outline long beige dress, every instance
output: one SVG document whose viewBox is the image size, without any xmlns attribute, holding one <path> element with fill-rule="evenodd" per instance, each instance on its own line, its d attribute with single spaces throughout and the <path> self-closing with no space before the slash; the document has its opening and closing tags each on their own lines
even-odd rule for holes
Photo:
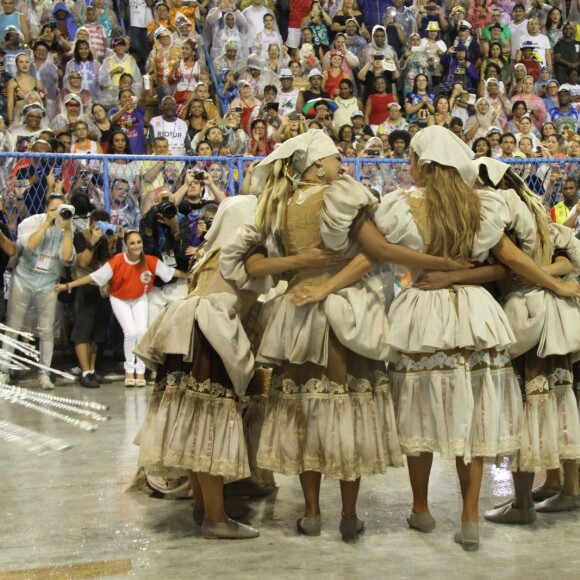
<svg viewBox="0 0 580 580">
<path fill-rule="evenodd" d="M 389 312 L 390 333 L 387 342 L 391 346 L 389 372 L 396 407 L 397 423 L 402 450 L 408 455 L 438 451 L 444 456 L 463 457 L 466 463 L 476 456 L 492 458 L 518 451 L 523 403 L 507 349 L 514 339 L 509 323 L 501 307 L 483 287 L 462 285 L 442 290 L 422 291 L 410 286 L 394 300 Z M 383 199 L 375 215 L 375 222 L 388 241 L 422 251 L 429 245 L 428 217 L 423 189 L 392 192 Z M 482 262 L 504 234 L 507 207 L 499 194 L 490 192 L 481 196 L 480 229 L 474 240 L 471 257 Z M 412 269 L 411 274 L 415 280 L 422 272 Z"/>
<path fill-rule="evenodd" d="M 387 466 L 402 466 L 402 460 L 396 431 L 393 403 L 384 364 L 387 348 L 388 325 L 381 297 L 364 281 L 329 296 L 321 302 L 297 307 L 290 302 L 292 291 L 299 285 L 317 285 L 334 275 L 344 264 L 324 269 L 299 269 L 289 282 L 288 292 L 280 298 L 264 334 L 257 360 L 275 366 L 258 453 L 258 465 L 287 475 L 313 471 L 334 479 L 354 480 L 361 476 L 383 473 Z M 344 252 L 346 262 L 361 249 L 350 235 L 360 214 L 373 211 L 377 203 L 367 189 L 349 177 L 342 177 L 331 186 L 306 185 L 294 191 L 280 225 L 269 237 L 279 242 L 281 254 L 293 255 L 321 241 L 325 247 Z"/>
</svg>

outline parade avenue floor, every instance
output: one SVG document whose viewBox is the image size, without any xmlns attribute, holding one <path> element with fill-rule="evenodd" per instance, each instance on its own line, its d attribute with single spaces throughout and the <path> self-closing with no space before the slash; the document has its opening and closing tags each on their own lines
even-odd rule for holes
<svg viewBox="0 0 580 580">
<path fill-rule="evenodd" d="M 301 513 L 301 494 L 298 478 L 276 476 L 279 489 L 273 496 L 247 503 L 251 507 L 247 521 L 261 530 L 261 538 L 243 541 L 207 541 L 192 520 L 191 500 L 157 499 L 147 492 L 123 493 L 136 471 L 137 448 L 132 442 L 145 413 L 150 389 L 125 389 L 119 381 L 91 391 L 57 381 L 57 389 L 51 393 L 62 397 L 92 400 L 110 405 L 111 420 L 100 424 L 97 432 L 86 431 L 21 406 L 0 399 L 0 421 L 20 425 L 71 444 L 70 450 L 42 452 L 0 438 L 2 473 L 0 563 L 0 579 L 35 579 L 128 578 L 161 579 L 196 578 L 274 579 L 315 578 L 495 579 L 580 578 L 580 512 L 538 515 L 538 522 L 531 526 L 500 526 L 481 521 L 481 547 L 476 551 L 466 551 L 452 541 L 459 520 L 460 502 L 454 462 L 435 459 L 431 485 L 431 510 L 438 523 L 434 534 L 423 534 L 410 530 L 406 523 L 411 497 L 406 469 L 390 469 L 386 475 L 362 480 L 358 514 L 366 521 L 366 530 L 356 541 L 342 542 L 339 535 L 340 501 L 338 482 L 323 480 L 322 501 L 323 528 L 321 537 L 298 536 L 295 522 Z M 509 471 L 487 466 L 481 498 L 482 511 L 512 492 Z"/>
</svg>

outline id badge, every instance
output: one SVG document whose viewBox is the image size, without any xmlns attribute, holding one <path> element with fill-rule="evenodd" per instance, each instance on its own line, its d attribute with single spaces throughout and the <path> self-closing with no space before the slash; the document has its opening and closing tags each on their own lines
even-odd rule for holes
<svg viewBox="0 0 580 580">
<path fill-rule="evenodd" d="M 50 255 L 40 254 L 37 260 L 34 270 L 41 273 L 48 273 L 49 269 L 52 258 Z"/>
<path fill-rule="evenodd" d="M 164 252 L 163 254 L 162 252 L 162 260 L 166 266 L 173 268 L 176 268 L 177 264 L 173 250 L 168 253 Z"/>
</svg>

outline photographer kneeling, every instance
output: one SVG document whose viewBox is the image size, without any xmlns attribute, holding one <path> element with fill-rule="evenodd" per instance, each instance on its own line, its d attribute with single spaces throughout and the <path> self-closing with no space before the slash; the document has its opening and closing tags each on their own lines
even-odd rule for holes
<svg viewBox="0 0 580 580">
<path fill-rule="evenodd" d="M 166 266 L 173 268 L 186 274 L 188 270 L 188 257 L 185 252 L 191 244 L 191 235 L 188 220 L 178 211 L 174 197 L 170 192 L 162 191 L 159 196 L 160 201 L 144 214 L 140 223 L 140 231 L 143 241 L 143 249 L 145 253 L 159 258 Z M 186 297 L 188 291 L 187 282 L 185 278 L 174 278 L 167 283 L 157 276 L 149 297 L 148 314 L 151 323 L 166 305 Z"/>
<path fill-rule="evenodd" d="M 98 388 L 100 385 L 95 372 L 95 364 L 97 353 L 97 344 L 107 342 L 111 309 L 109 300 L 102 289 L 94 285 L 85 285 L 76 290 L 74 305 L 74 323 L 71 336 L 82 373 L 80 385 L 86 388 Z M 74 246 L 77 253 L 77 263 L 73 271 L 73 279 L 77 280 L 94 272 L 102 266 L 114 255 L 122 250 L 121 244 L 117 235 L 116 226 L 110 223 L 110 216 L 106 211 L 97 209 L 90 213 L 88 227 L 77 232 L 74 237 Z"/>
<path fill-rule="evenodd" d="M 35 309 L 37 331 L 40 338 L 40 364 L 51 367 L 54 346 L 54 329 L 57 301 L 57 297 L 53 290 L 54 285 L 58 283 L 62 268 L 75 265 L 76 257 L 73 245 L 72 226 L 73 206 L 65 205 L 63 195 L 49 195 L 46 204 L 46 213 L 31 216 L 23 220 L 18 227 L 17 250 L 17 261 L 12 275 L 8 306 L 7 325 L 16 330 L 23 330 L 25 320 L 30 314 L 31 309 Z M 37 375 L 41 389 L 54 389 L 48 371 L 43 370 Z M 1 381 L 8 378 L 8 367 L 3 365 Z M 13 351 L 11 347 L 4 345 L 3 349 Z"/>
</svg>

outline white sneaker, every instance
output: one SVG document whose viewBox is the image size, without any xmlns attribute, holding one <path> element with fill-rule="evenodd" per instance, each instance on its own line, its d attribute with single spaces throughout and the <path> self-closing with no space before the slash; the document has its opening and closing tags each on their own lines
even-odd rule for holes
<svg viewBox="0 0 580 580">
<path fill-rule="evenodd" d="M 38 375 L 39 384 L 41 389 L 46 390 L 54 390 L 54 385 L 51 380 L 49 374 L 44 372 L 40 372 Z"/>
<path fill-rule="evenodd" d="M 9 372 L 4 371 L 0 371 L 0 385 L 12 385 Z"/>
</svg>

